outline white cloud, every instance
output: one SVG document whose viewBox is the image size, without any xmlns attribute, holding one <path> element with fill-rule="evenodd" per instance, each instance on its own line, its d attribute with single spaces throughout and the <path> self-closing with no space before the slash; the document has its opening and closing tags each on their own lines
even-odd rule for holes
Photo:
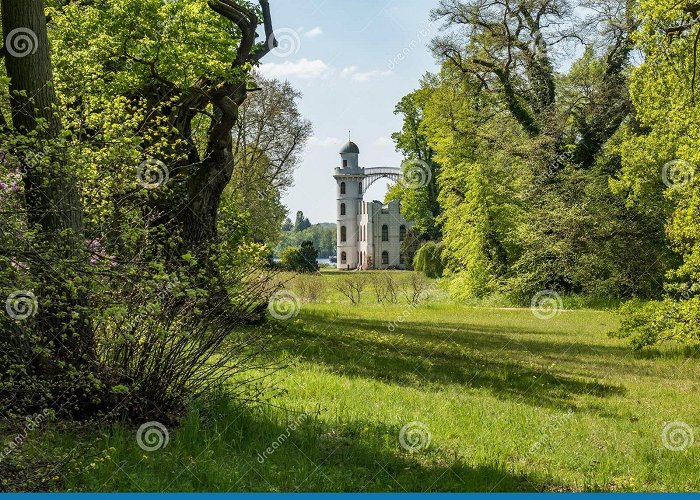
<svg viewBox="0 0 700 500">
<path fill-rule="evenodd" d="M 341 72 L 340 75 L 343 78 L 349 78 L 360 69 L 355 66 L 345 67 Z"/>
<path fill-rule="evenodd" d="M 295 62 L 289 61 L 285 61 L 281 63 L 266 63 L 262 64 L 259 70 L 263 76 L 270 78 L 275 78 L 284 79 L 288 78 L 307 79 L 324 79 L 338 76 L 342 79 L 350 80 L 357 83 L 365 83 L 375 79 L 387 77 L 393 75 L 393 71 L 387 70 L 374 70 L 362 72 L 357 66 L 352 66 L 346 67 L 339 71 L 319 59 L 310 60 L 303 58 Z"/>
<path fill-rule="evenodd" d="M 393 75 L 393 71 L 387 70 L 384 71 L 380 70 L 375 70 L 364 72 L 360 72 L 358 67 L 354 66 L 350 66 L 343 69 L 339 75 L 343 78 L 350 78 L 352 81 L 360 83 L 365 83 L 377 78 L 387 77 Z"/>
<path fill-rule="evenodd" d="M 325 139 L 321 139 L 316 137 L 312 137 L 308 140 L 308 144 L 311 146 L 325 147 L 338 146 L 343 144 L 343 141 L 341 139 L 334 137 L 326 137 Z"/>
<path fill-rule="evenodd" d="M 315 38 L 323 34 L 323 29 L 319 26 L 317 26 L 308 31 L 304 32 L 304 37 L 309 38 Z"/>
<path fill-rule="evenodd" d="M 272 78 L 288 78 L 311 79 L 324 78 L 328 75 L 330 68 L 326 63 L 319 59 L 313 60 L 303 58 L 297 62 L 286 61 L 282 63 L 265 63 L 260 66 L 260 71 L 265 77 Z"/>
</svg>

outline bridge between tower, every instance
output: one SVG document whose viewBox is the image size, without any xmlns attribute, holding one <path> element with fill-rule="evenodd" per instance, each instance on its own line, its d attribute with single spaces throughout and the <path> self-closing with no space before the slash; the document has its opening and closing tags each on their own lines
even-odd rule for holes
<svg viewBox="0 0 700 500">
<path fill-rule="evenodd" d="M 382 178 L 387 178 L 396 182 L 398 182 L 403 176 L 403 170 L 399 167 L 378 167 L 374 168 L 364 168 L 363 193 L 366 193 L 371 186 L 378 180 Z"/>
</svg>

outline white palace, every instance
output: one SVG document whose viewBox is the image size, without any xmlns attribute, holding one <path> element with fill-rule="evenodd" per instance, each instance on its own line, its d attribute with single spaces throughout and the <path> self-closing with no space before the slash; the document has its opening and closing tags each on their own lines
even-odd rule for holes
<svg viewBox="0 0 700 500">
<path fill-rule="evenodd" d="M 397 180 L 401 177 L 401 168 L 360 168 L 359 163 L 359 148 L 355 143 L 349 142 L 340 150 L 341 166 L 336 168 L 334 177 L 337 183 L 337 269 L 386 269 L 393 268 L 404 269 L 406 265 L 401 248 L 411 224 L 402 216 L 398 199 L 385 204 L 379 201 L 367 202 L 363 200 L 363 195 L 372 183 L 381 178 Z"/>
</svg>

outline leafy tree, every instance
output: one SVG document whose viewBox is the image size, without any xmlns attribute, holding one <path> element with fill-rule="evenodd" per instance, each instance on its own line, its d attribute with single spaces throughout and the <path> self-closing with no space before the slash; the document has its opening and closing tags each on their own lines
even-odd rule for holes
<svg viewBox="0 0 700 500">
<path fill-rule="evenodd" d="M 437 180 L 439 173 L 439 165 L 433 159 L 434 153 L 421 129 L 425 107 L 430 97 L 431 92 L 430 83 L 424 82 L 420 89 L 404 97 L 396 107 L 395 114 L 402 114 L 404 121 L 402 131 L 392 134 L 397 150 L 401 152 L 405 159 L 403 166 L 405 182 L 395 184 L 387 195 L 387 200 L 400 199 L 402 212 L 408 220 L 413 222 L 413 231 L 423 239 L 438 239 L 442 237 L 437 219 L 441 212 L 438 196 Z"/>
<path fill-rule="evenodd" d="M 280 259 L 281 264 L 288 269 L 297 272 L 305 273 L 318 271 L 319 267 L 317 262 L 318 252 L 311 241 L 304 241 L 300 247 L 286 247 L 281 254 Z"/>
<path fill-rule="evenodd" d="M 521 183 L 526 167 L 515 147 L 522 143 L 524 136 L 512 119 L 505 113 L 498 114 L 498 109 L 490 97 L 479 92 L 476 81 L 464 77 L 447 64 L 443 69 L 425 111 L 424 130 L 435 152 L 435 160 L 441 165 L 438 183 L 440 188 L 439 199 L 443 211 L 440 220 L 444 237 L 446 273 L 450 278 L 450 290 L 457 297 L 481 296 L 495 291 L 509 264 L 517 257 L 516 249 L 510 244 L 508 237 L 519 219 L 520 209 L 518 204 L 516 187 Z M 481 112 L 494 117 L 486 126 L 482 123 Z"/>
<path fill-rule="evenodd" d="M 424 81 L 423 88 L 429 95 L 422 107 L 422 124 L 418 127 L 439 166 L 438 184 L 445 262 L 451 290 L 457 297 L 481 296 L 500 290 L 525 303 L 538 290 L 553 288 L 562 293 L 581 293 L 608 296 L 652 296 L 659 292 L 657 283 L 671 259 L 664 249 L 663 225 L 631 205 L 610 188 L 610 180 L 620 174 L 619 145 L 631 107 L 628 91 L 632 34 L 638 25 L 630 2 L 588 2 L 589 10 L 567 0 L 548 0 L 501 2 L 442 0 L 433 17 L 444 21 L 444 33 L 433 41 L 432 48 L 442 67 L 439 74 Z M 579 42 L 587 48 L 565 74 L 556 71 L 561 52 Z"/>
<path fill-rule="evenodd" d="M 25 159 L 22 177 L 27 214 L 27 230 L 36 233 L 36 239 L 31 235 L 33 251 L 57 262 L 75 260 L 77 264 L 85 257 L 83 213 L 80 189 L 72 167 L 60 146 L 63 131 L 52 74 L 53 68 L 50 54 L 43 0 L 18 1 L 4 0 L 2 4 L 2 19 L 4 38 L 8 44 L 14 43 L 13 33 L 22 33 L 29 29 L 36 37 L 36 44 L 29 45 L 37 50 L 20 56 L 10 53 L 4 58 L 9 84 L 10 106 L 12 114 L 12 129 L 5 121 L 4 116 L 0 121 L 0 131 L 11 136 L 10 148 Z M 40 316 L 41 327 L 48 336 L 49 342 L 56 341 L 58 359 L 88 362 L 92 354 L 91 327 L 84 311 L 86 298 L 76 265 L 65 269 L 68 274 L 56 273 L 40 262 L 34 262 L 33 270 L 40 289 L 40 297 L 47 300 Z M 38 162 L 30 155 L 34 151 L 42 151 L 42 163 Z"/>
<path fill-rule="evenodd" d="M 638 38 L 646 60 L 633 72 L 631 91 L 636 111 L 636 127 L 631 128 L 622 147 L 622 176 L 615 184 L 616 190 L 627 196 L 627 202 L 645 213 L 667 220 L 667 234 L 672 247 L 682 258 L 681 264 L 669 272 L 665 284 L 666 296 L 663 301 L 653 302 L 641 308 L 628 307 L 629 315 L 618 334 L 631 338 L 634 345 L 639 348 L 663 341 L 689 342 L 700 339 L 699 317 L 700 305 L 700 172 L 700 155 L 697 145 L 700 140 L 699 104 L 696 98 L 697 41 L 700 36 L 699 11 L 692 3 L 659 0 L 641 3 L 642 26 Z"/>
<path fill-rule="evenodd" d="M 287 232 L 292 231 L 294 227 L 291 220 L 287 217 L 286 217 L 283 223 L 281 228 L 283 232 Z"/>
<path fill-rule="evenodd" d="M 231 179 L 224 192 L 223 203 L 231 205 L 231 211 L 247 221 L 251 237 L 256 241 L 274 245 L 281 239 L 280 226 L 287 212 L 281 202 L 281 196 L 293 184 L 293 173 L 299 164 L 301 151 L 312 131 L 311 123 L 301 117 L 297 101 L 302 95 L 287 82 L 266 79 L 255 73 L 258 91 L 252 92 L 240 108 L 235 128 L 233 149 L 235 162 Z M 225 232 L 226 226 L 220 224 L 220 233 Z"/>
<path fill-rule="evenodd" d="M 296 214 L 296 218 L 294 228 L 295 232 L 299 232 L 303 231 L 311 226 L 311 224 L 307 217 L 306 219 L 302 211 L 298 211 Z"/>
<path fill-rule="evenodd" d="M 295 94 L 289 93 L 285 108 L 245 114 L 300 127 L 278 132 L 257 123 L 241 132 L 242 138 L 258 132 L 277 141 L 233 149 L 233 130 L 243 112 L 257 63 L 275 44 L 267 1 L 223 0 L 64 2 L 48 1 L 51 22 L 47 30 L 43 1 L 2 0 L 2 19 L 6 42 L 17 29 L 30 29 L 36 37 L 24 58 L 13 55 L 9 48 L 24 50 L 26 43 L 2 48 L 6 74 L 0 74 L 0 205 L 13 209 L 0 223 L 0 286 L 4 300 L 12 291 L 27 292 L 24 302 L 11 302 L 20 315 L 29 306 L 24 320 L 0 314 L 0 393 L 3 414 L 28 413 L 48 406 L 72 418 L 128 416 L 137 420 L 161 411 L 164 418 L 177 419 L 192 397 L 211 387 L 218 369 L 210 359 L 225 340 L 234 354 L 223 365 L 247 368 L 260 351 L 260 343 L 232 338 L 238 325 L 261 318 L 275 286 L 267 278 L 265 266 L 270 251 L 254 240 L 266 238 L 253 229 L 266 230 L 253 216 L 270 213 L 277 232 L 285 213 L 278 200 L 309 126 L 294 113 Z M 234 193 L 225 193 L 239 161 L 248 173 L 271 179 L 262 204 L 252 184 Z M 241 210 L 239 204 L 260 203 L 260 209 Z M 265 39 L 255 40 L 258 24 L 264 28 Z M 277 84 L 278 92 L 290 92 L 289 86 Z"/>
<path fill-rule="evenodd" d="M 98 3 L 62 3 L 53 10 L 52 34 L 59 76 L 59 89 L 72 117 L 91 116 L 91 124 L 86 131 L 93 139 L 130 141 L 128 155 L 103 163 L 101 175 L 116 171 L 110 182 L 121 181 L 144 161 L 158 165 L 163 187 L 147 198 L 147 217 L 157 217 L 166 234 L 177 234 L 181 241 L 177 255 L 191 251 L 206 256 L 217 237 L 217 215 L 224 190 L 231 180 L 235 163 L 232 133 L 251 84 L 253 69 L 275 44 L 268 0 L 260 0 L 257 5 L 244 0 L 213 0 L 207 3 L 196 0 L 165 2 L 158 0 L 112 0 Z M 259 24 L 264 25 L 265 37 L 258 42 L 255 35 Z M 101 128 L 109 122 L 124 123 L 113 130 Z M 93 85 L 96 75 L 108 75 L 100 85 Z"/>
<path fill-rule="evenodd" d="M 419 249 L 414 258 L 414 262 L 413 267 L 415 271 L 421 272 L 430 278 L 441 278 L 444 271 L 444 264 L 442 258 L 442 254 L 444 247 L 443 243 L 427 242 Z"/>
</svg>

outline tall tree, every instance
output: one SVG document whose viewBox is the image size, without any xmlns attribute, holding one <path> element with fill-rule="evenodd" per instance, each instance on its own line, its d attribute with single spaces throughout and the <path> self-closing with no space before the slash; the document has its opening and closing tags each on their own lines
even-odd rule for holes
<svg viewBox="0 0 700 500">
<path fill-rule="evenodd" d="M 669 243 L 682 259 L 681 263 L 666 274 L 664 300 L 647 304 L 627 317 L 620 334 L 631 337 L 634 345 L 639 348 L 664 341 L 697 342 L 700 337 L 700 214 L 700 119 L 700 104 L 697 98 L 697 58 L 700 35 L 700 8 L 695 2 L 679 2 L 672 0 L 643 2 L 640 10 L 643 22 L 638 44 L 646 57 L 633 74 L 631 89 L 636 111 L 635 122 L 626 135 L 622 148 L 622 174 L 615 184 L 616 190 L 626 197 L 626 201 L 650 217 L 660 217 L 665 221 Z"/>
<path fill-rule="evenodd" d="M 266 79 L 257 74 L 253 77 L 258 87 L 240 108 L 239 116 L 234 130 L 233 169 L 232 178 L 225 191 L 224 202 L 232 205 L 232 212 L 247 213 L 251 233 L 257 241 L 273 245 L 278 244 L 280 237 L 280 227 L 287 212 L 281 202 L 282 195 L 293 184 L 293 173 L 300 163 L 302 150 L 312 131 L 311 123 L 302 117 L 297 102 L 302 95 L 287 82 Z"/>
<path fill-rule="evenodd" d="M 294 230 L 297 232 L 303 231 L 311 226 L 309 219 L 304 217 L 303 211 L 297 211 L 296 218 L 294 226 Z"/>
<path fill-rule="evenodd" d="M 277 45 L 268 0 L 224 0 L 164 2 L 160 0 L 110 0 L 106 2 L 66 2 L 58 8 L 52 24 L 61 66 L 61 91 L 76 117 L 89 116 L 93 126 L 84 129 L 83 134 L 99 142 L 106 134 L 113 135 L 109 113 L 121 112 L 125 130 L 119 136 L 140 156 L 126 158 L 137 163 L 128 169 L 132 173 L 138 164 L 159 165 L 161 176 L 148 201 L 150 210 L 144 210 L 146 217 L 183 241 L 175 257 L 190 251 L 207 256 L 217 236 L 217 217 L 224 190 L 231 180 L 236 162 L 232 132 L 238 121 L 240 110 L 254 84 L 251 74 L 263 57 Z M 131 175 L 132 185 L 121 186 L 123 196 L 130 194 L 137 183 Z M 101 86 L 91 85 L 97 75 L 103 75 Z M 115 169 L 115 175 L 123 177 L 126 169 Z"/>
<path fill-rule="evenodd" d="M 214 239 L 217 233 L 216 227 L 217 213 L 223 191 L 231 178 L 235 161 L 233 151 L 232 130 L 238 119 L 239 109 L 248 95 L 248 76 L 251 67 L 258 62 L 276 45 L 268 0 L 259 0 L 263 19 L 265 37 L 262 43 L 255 43 L 259 17 L 249 5 L 231 0 L 210 0 L 209 4 L 212 10 L 234 24 L 240 32 L 240 39 L 228 76 L 224 78 L 212 78 L 213 75 L 202 75 L 198 83 L 189 89 L 162 89 L 168 92 L 176 91 L 181 97 L 170 116 L 180 136 L 188 139 L 188 143 L 192 144 L 192 123 L 197 114 L 205 111 L 210 104 L 213 108 L 213 116 L 207 133 L 205 153 L 201 156 L 193 146 L 187 147 L 187 162 L 180 166 L 188 168 L 187 183 L 187 197 L 184 207 L 184 235 L 189 244 L 195 248 L 208 244 Z"/>
<path fill-rule="evenodd" d="M 58 358 L 78 363 L 92 356 L 93 342 L 90 324 L 85 313 L 86 302 L 85 287 L 80 281 L 80 268 L 84 254 L 83 215 L 80 192 L 74 174 L 62 146 L 62 127 L 54 83 L 43 0 L 2 0 L 2 17 L 5 63 L 9 83 L 12 131 L 3 124 L 5 133 L 12 134 L 18 156 L 25 158 L 23 181 L 28 224 L 31 234 L 36 231 L 37 238 L 31 242 L 33 270 L 39 284 L 40 318 L 40 331 L 48 337 L 47 344 L 55 346 Z M 41 151 L 44 161 L 28 161 Z"/>
<path fill-rule="evenodd" d="M 593 0 L 576 4 L 569 0 L 442 0 L 433 13 L 436 19 L 444 20 L 447 34 L 436 38 L 432 46 L 434 52 L 441 60 L 450 62 L 463 73 L 475 76 L 486 91 L 496 93 L 510 113 L 530 135 L 542 137 L 552 150 L 552 159 L 566 151 L 567 140 L 574 144 L 575 152 L 572 156 L 582 167 L 591 167 L 595 156 L 624 120 L 630 109 L 625 74 L 633 44 L 631 36 L 637 25 L 633 12 L 633 2 L 629 0 L 616 0 L 612 2 Z M 603 92 L 586 95 L 569 107 L 556 107 L 559 92 L 556 73 L 557 51 L 577 40 L 590 47 L 601 46 L 600 59 L 604 67 L 601 78 Z M 567 134 L 566 128 L 572 120 L 576 126 L 575 134 Z M 592 14 L 584 18 L 578 13 L 584 10 Z"/>
<path fill-rule="evenodd" d="M 395 114 L 403 115 L 403 126 L 401 131 L 394 133 L 392 137 L 396 144 L 396 148 L 404 157 L 404 171 L 407 181 L 394 185 L 387 199 L 400 198 L 404 215 L 414 223 L 413 230 L 420 238 L 437 240 L 441 238 L 441 232 L 437 220 L 441 213 L 441 209 L 438 199 L 438 188 L 439 164 L 434 161 L 434 153 L 422 129 L 424 111 L 431 94 L 430 82 L 424 81 L 420 89 L 413 92 L 402 98 L 395 108 Z"/>
</svg>

